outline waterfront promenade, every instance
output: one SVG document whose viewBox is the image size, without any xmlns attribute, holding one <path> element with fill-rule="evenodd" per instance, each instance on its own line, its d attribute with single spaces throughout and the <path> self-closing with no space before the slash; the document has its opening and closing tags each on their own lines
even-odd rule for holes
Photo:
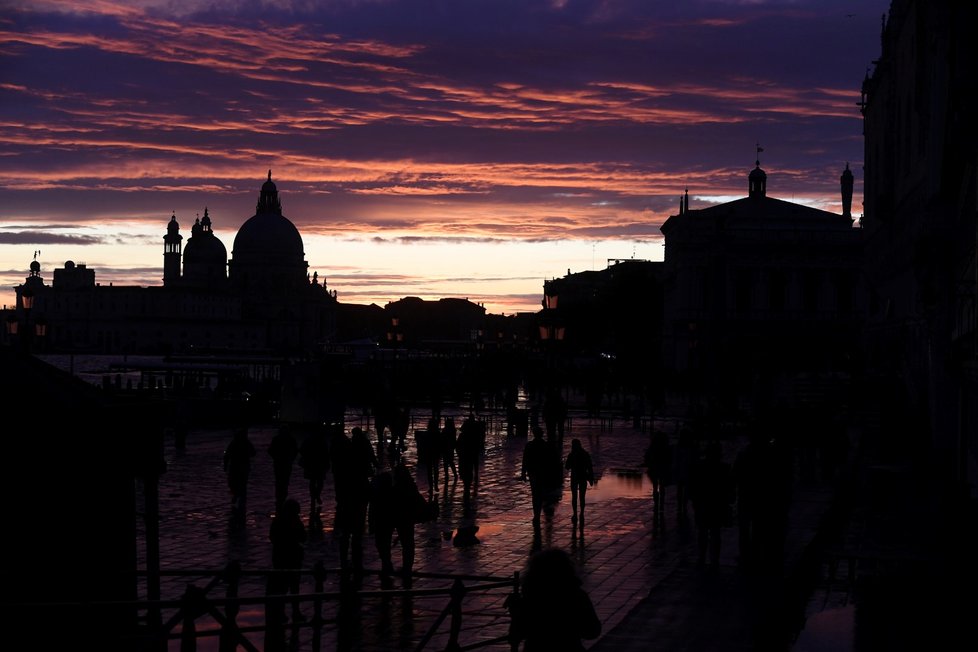
<svg viewBox="0 0 978 652">
<path fill-rule="evenodd" d="M 588 493 L 587 521 L 583 538 L 574 536 L 566 479 L 565 492 L 552 517 L 545 517 L 537 537 L 532 526 L 529 486 L 519 479 L 524 438 L 507 436 L 505 421 L 490 413 L 480 415 L 487 422 L 487 436 L 470 517 L 463 514 L 461 481 L 440 477 L 436 493 L 441 507 L 437 521 L 418 525 L 415 590 L 446 588 L 451 584 L 439 574 L 509 578 L 523 570 L 531 553 L 555 545 L 571 553 L 604 627 L 601 637 L 585 644 L 594 650 L 642 649 L 650 636 L 666 635 L 671 622 L 699 626 L 688 614 L 709 614 L 693 596 L 714 596 L 713 600 L 737 599 L 730 586 L 738 575 L 735 528 L 726 528 L 718 573 L 696 568 L 696 546 L 692 518 L 677 518 L 674 486 L 668 489 L 662 518 L 654 518 L 650 486 L 640 466 L 651 428 L 666 430 L 674 444 L 678 421 L 670 417 L 637 423 L 625 417 L 592 419 L 573 411 L 563 443 L 565 456 L 572 438 L 579 438 L 593 457 L 598 482 Z M 168 438 L 164 445 L 167 469 L 160 480 L 160 561 L 162 570 L 209 569 L 216 573 L 234 560 L 246 571 L 271 568 L 271 548 L 268 538 L 274 503 L 271 462 L 266 449 L 275 427 L 252 427 L 248 433 L 257 450 L 244 519 L 234 519 L 221 457 L 232 431 L 219 429 L 191 431 L 182 451 Z M 368 574 L 354 609 L 338 601 L 325 604 L 322 649 L 378 650 L 415 649 L 449 601 L 445 595 L 376 597 L 380 579 Z M 464 648 L 507 634 L 506 589 L 465 597 L 459 643 Z M 831 501 L 831 488 L 813 485 L 796 494 L 786 558 L 799 559 Z M 339 568 L 339 551 L 332 527 L 333 501 L 332 476 L 327 474 L 321 524 L 313 524 L 306 547 L 306 566 L 320 562 L 329 572 Z M 179 599 L 190 581 L 201 587 L 211 579 L 163 576 L 162 598 Z M 296 466 L 290 494 L 299 499 L 308 525 L 307 483 Z M 460 527 L 477 525 L 478 545 L 453 546 L 452 536 Z M 427 478 L 416 461 L 413 436 L 404 455 L 416 472 L 419 487 L 427 494 Z M 238 616 L 239 625 L 259 624 L 264 619 L 261 606 L 245 607 Z M 641 616 L 648 624 L 635 620 L 655 589 L 661 604 L 672 608 Z M 447 619 L 430 640 L 426 649 L 445 650 L 449 632 Z M 366 568 L 380 569 L 371 535 L 363 537 Z M 264 581 L 242 579 L 240 595 L 263 595 Z M 737 436 L 721 439 L 725 458 L 730 462 L 743 442 Z M 345 427 L 362 426 L 377 441 L 368 418 L 349 413 Z M 297 649 L 312 649 L 310 629 L 302 628 Z M 338 573 L 328 573 L 324 591 L 339 591 Z M 200 638 L 197 649 L 218 649 L 216 636 Z M 139 564 L 145 566 L 145 534 L 140 523 Z M 216 627 L 207 615 L 196 623 L 199 630 Z M 418 412 L 411 431 L 422 426 L 428 414 Z M 302 592 L 313 592 L 312 578 L 305 578 Z M 464 412 L 444 410 L 461 424 Z M 262 650 L 261 633 L 247 635 Z M 394 567 L 400 566 L 400 548 L 394 547 Z M 486 649 L 509 649 L 502 641 Z M 169 649 L 181 649 L 175 639 Z"/>
</svg>

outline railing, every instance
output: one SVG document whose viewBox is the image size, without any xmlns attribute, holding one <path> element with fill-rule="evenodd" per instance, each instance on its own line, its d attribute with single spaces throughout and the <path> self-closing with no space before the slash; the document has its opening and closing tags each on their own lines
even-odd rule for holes
<svg viewBox="0 0 978 652">
<path fill-rule="evenodd" d="M 201 641 L 216 638 L 218 652 L 232 652 L 240 648 L 252 652 L 301 649 L 320 652 L 324 645 L 324 630 L 330 627 L 343 628 L 343 608 L 353 598 L 358 608 L 366 601 L 402 597 L 406 599 L 447 597 L 448 601 L 416 643 L 415 652 L 428 650 L 448 620 L 446 651 L 457 651 L 504 645 L 515 652 L 519 643 L 511 638 L 512 618 L 508 611 L 509 597 L 519 594 L 519 571 L 510 578 L 413 572 L 412 578 L 451 582 L 443 587 L 366 590 L 353 587 L 339 569 L 327 570 L 320 564 L 299 573 L 312 577 L 314 591 L 300 594 L 269 593 L 241 595 L 242 586 L 250 578 L 267 580 L 277 574 L 295 572 L 286 570 L 244 570 L 235 561 L 222 570 L 170 570 L 159 573 L 165 577 L 209 579 L 202 587 L 190 581 L 178 599 L 87 604 L 83 606 L 95 615 L 99 612 L 135 614 L 141 625 L 123 636 L 131 639 L 132 649 L 170 651 L 172 642 L 179 641 L 179 652 L 197 652 Z M 463 645 L 461 640 L 465 598 L 477 593 L 485 594 L 501 590 L 507 593 L 498 617 L 505 619 L 506 633 Z M 289 604 L 312 605 L 312 617 L 290 622 L 283 617 Z M 239 623 L 242 607 L 264 606 L 264 622 L 250 614 L 248 623 Z M 326 591 L 326 583 L 329 576 L 341 578 L 339 591 Z M 325 617 L 324 607 L 331 603 L 337 604 L 336 617 Z M 259 647 L 248 634 L 264 634 L 263 644 Z M 46 604 L 47 609 L 78 606 Z M 223 584 L 223 596 L 212 595 Z M 367 570 L 364 575 L 380 575 L 379 571 Z M 327 649 L 335 649 L 341 646 L 327 645 Z"/>
</svg>

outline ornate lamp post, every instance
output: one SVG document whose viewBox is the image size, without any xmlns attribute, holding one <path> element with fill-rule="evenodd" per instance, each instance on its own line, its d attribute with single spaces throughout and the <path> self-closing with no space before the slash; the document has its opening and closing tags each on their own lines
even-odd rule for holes
<svg viewBox="0 0 978 652">
<path fill-rule="evenodd" d="M 565 328 L 558 323 L 557 316 L 558 295 L 552 286 L 546 287 L 543 302 L 543 319 L 539 327 L 540 337 L 546 349 L 547 361 L 547 383 L 548 389 L 552 389 L 556 372 L 556 348 L 564 338 Z"/>
</svg>

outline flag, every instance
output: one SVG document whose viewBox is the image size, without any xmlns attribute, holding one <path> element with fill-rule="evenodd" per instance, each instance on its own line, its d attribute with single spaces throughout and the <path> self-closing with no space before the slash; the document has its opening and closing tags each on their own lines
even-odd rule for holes
<svg viewBox="0 0 978 652">
<path fill-rule="evenodd" d="M 756 149 L 757 153 L 763 152 L 765 150 L 761 147 L 759 146 L 758 145 Z"/>
</svg>

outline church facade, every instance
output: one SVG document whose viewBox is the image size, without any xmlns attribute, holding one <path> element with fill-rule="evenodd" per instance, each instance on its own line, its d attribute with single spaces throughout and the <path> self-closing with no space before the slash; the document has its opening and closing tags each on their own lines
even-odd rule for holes
<svg viewBox="0 0 978 652">
<path fill-rule="evenodd" d="M 337 296 L 315 275 L 310 279 L 301 236 L 294 224 L 283 214 L 277 188 L 270 173 L 262 186 L 254 215 L 243 223 L 234 238 L 230 259 L 225 246 L 215 233 L 208 209 L 195 222 L 185 244 L 176 215 L 171 215 L 164 237 L 163 286 L 121 286 L 97 284 L 95 270 L 69 260 L 53 273 L 52 285 L 45 284 L 38 261 L 32 261 L 25 283 L 17 287 L 16 313 L 7 316 L 7 338 L 20 326 L 19 339 L 29 337 L 34 351 L 146 355 L 208 353 L 279 355 L 316 352 L 332 342 L 336 328 Z"/>
</svg>

